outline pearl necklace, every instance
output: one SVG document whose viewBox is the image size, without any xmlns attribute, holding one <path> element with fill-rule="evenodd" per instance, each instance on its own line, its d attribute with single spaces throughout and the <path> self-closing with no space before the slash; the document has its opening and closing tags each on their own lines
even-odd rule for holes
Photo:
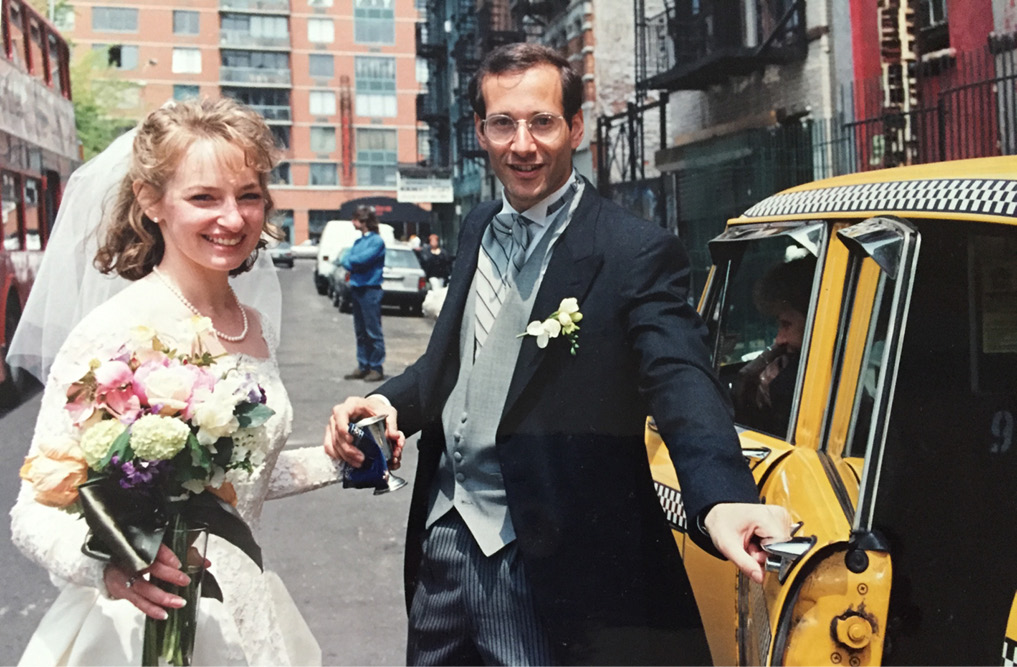
<svg viewBox="0 0 1017 667">
<path fill-rule="evenodd" d="M 228 335 L 221 332 L 212 325 L 212 330 L 217 337 L 223 340 L 236 343 L 244 340 L 248 332 L 249 324 L 246 312 L 232 288 L 232 286 L 228 285 L 229 290 L 241 312 L 243 324 L 242 331 L 237 335 Z M 199 317 L 205 317 L 183 294 L 176 285 L 171 282 L 158 268 L 153 267 L 152 271 L 173 294 L 193 313 Z"/>
</svg>

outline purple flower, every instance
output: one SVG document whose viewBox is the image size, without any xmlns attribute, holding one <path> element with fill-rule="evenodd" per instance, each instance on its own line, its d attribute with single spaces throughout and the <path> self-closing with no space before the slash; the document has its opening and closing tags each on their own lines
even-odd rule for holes
<svg viewBox="0 0 1017 667">
<path fill-rule="evenodd" d="M 120 469 L 122 476 L 119 483 L 122 488 L 128 490 L 149 487 L 168 469 L 169 461 L 148 461 L 144 460 L 120 462 L 118 457 L 114 455 L 111 460 L 112 465 Z"/>
</svg>

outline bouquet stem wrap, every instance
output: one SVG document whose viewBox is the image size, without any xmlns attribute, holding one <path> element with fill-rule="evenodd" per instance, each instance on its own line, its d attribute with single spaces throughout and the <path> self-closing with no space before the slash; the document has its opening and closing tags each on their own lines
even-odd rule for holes
<svg viewBox="0 0 1017 667">
<path fill-rule="evenodd" d="M 261 551 L 247 525 L 231 505 L 208 493 L 192 496 L 181 502 L 165 505 L 155 498 L 125 491 L 106 479 L 95 479 L 78 487 L 83 512 L 91 531 L 82 549 L 86 555 L 115 564 L 130 572 L 140 572 L 153 563 L 161 543 L 172 550 L 192 580 L 188 586 L 180 587 L 153 579 L 153 583 L 188 602 L 182 609 L 167 609 L 168 617 L 164 622 L 146 618 L 142 665 L 157 665 L 160 657 L 177 666 L 189 665 L 194 642 L 198 596 L 222 600 L 222 592 L 211 573 L 204 571 L 204 548 L 197 555 L 194 550 L 197 529 L 221 537 L 239 548 L 262 569 Z"/>
<path fill-rule="evenodd" d="M 172 550 L 181 563 L 184 570 L 192 579 L 187 586 L 178 586 L 157 580 L 153 581 L 162 589 L 185 600 L 185 607 L 167 609 L 167 618 L 161 621 L 146 616 L 143 644 L 142 665 L 146 667 L 159 665 L 160 657 L 171 665 L 182 666 L 191 665 L 197 626 L 197 607 L 204 569 L 205 547 L 208 535 L 207 527 L 190 524 L 178 514 L 174 516 L 162 542 Z"/>
</svg>

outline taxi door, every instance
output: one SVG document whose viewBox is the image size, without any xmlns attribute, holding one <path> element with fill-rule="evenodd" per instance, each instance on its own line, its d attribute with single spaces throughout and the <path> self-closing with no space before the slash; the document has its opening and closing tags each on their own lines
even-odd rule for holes
<svg viewBox="0 0 1017 667">
<path fill-rule="evenodd" d="M 906 303 L 909 273 L 918 246 L 912 229 L 896 221 L 867 222 L 853 227 L 822 221 L 733 226 L 710 244 L 715 265 L 700 310 L 711 331 L 716 372 L 731 391 L 743 451 L 765 501 L 789 508 L 798 527 L 793 541 L 773 547 L 769 574 L 761 587 L 738 574 L 733 566 L 703 553 L 680 529 L 676 530 L 716 664 L 880 664 L 890 564 L 878 536 L 853 533 L 855 510 L 867 457 L 845 447 L 850 426 L 872 411 L 858 398 L 874 353 L 885 363 L 891 346 L 870 343 L 875 325 L 888 326 L 883 310 Z M 668 480 L 659 440 L 647 435 L 657 490 L 667 492 Z M 883 364 L 879 390 L 892 385 L 893 363 Z M 800 329 L 791 337 L 786 331 L 792 310 L 801 316 Z M 895 319 L 889 335 L 900 335 Z"/>
</svg>

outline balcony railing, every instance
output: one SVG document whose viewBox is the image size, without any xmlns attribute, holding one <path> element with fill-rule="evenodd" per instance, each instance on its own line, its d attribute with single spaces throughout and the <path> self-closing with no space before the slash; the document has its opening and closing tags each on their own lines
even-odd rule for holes
<svg viewBox="0 0 1017 667">
<path fill-rule="evenodd" d="M 286 69 L 248 67 L 239 67 L 221 66 L 220 71 L 220 81 L 234 83 L 280 85 L 289 85 L 291 81 L 291 71 Z"/>
<path fill-rule="evenodd" d="M 439 58 L 445 55 L 447 46 L 444 40 L 442 40 L 443 34 L 435 34 L 433 26 L 428 23 L 416 23 L 416 47 L 417 55 L 424 58 Z"/>
<path fill-rule="evenodd" d="M 463 157 L 473 158 L 486 156 L 486 152 L 480 147 L 476 134 L 475 126 L 472 112 L 468 112 L 456 121 L 455 126 L 459 155 Z"/>
<path fill-rule="evenodd" d="M 220 30 L 220 42 L 221 46 L 240 47 L 271 48 L 283 48 L 288 49 L 290 46 L 290 36 L 280 37 L 256 36 L 248 32 L 231 30 Z"/>
<path fill-rule="evenodd" d="M 432 123 L 447 119 L 448 115 L 448 108 L 442 108 L 438 96 L 431 93 L 419 93 L 416 100 L 417 120 L 425 122 Z"/>
<path fill-rule="evenodd" d="M 249 107 L 261 115 L 267 121 L 291 121 L 291 107 L 287 105 L 266 105 L 250 104 Z"/>
<path fill-rule="evenodd" d="M 502 0 L 496 1 L 488 0 L 478 12 L 478 38 L 483 49 L 489 51 L 505 44 L 526 41 L 526 35 L 523 31 L 518 29 L 507 4 Z"/>
<path fill-rule="evenodd" d="M 290 9 L 290 5 L 289 0 L 220 0 L 219 4 L 220 10 L 229 11 L 247 11 L 271 13 L 289 13 Z"/>
</svg>

